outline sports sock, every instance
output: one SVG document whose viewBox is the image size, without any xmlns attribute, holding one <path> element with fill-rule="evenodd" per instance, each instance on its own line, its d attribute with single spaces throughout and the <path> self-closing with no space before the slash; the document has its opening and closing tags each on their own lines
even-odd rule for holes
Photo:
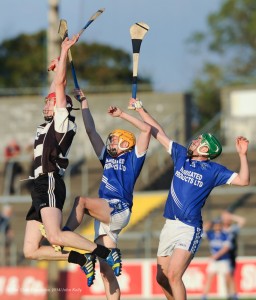
<svg viewBox="0 0 256 300">
<path fill-rule="evenodd" d="M 62 228 L 62 231 L 71 231 L 71 229 L 69 227 L 65 226 Z"/>
<path fill-rule="evenodd" d="M 84 254 L 82 254 L 78 252 L 72 250 L 69 254 L 68 258 L 68 262 L 78 264 L 82 267 L 83 266 L 84 266 L 87 261 L 87 260 Z"/>
<path fill-rule="evenodd" d="M 94 254 L 101 258 L 103 258 L 103 259 L 107 258 L 107 257 L 111 251 L 111 250 L 102 245 L 97 244 L 97 246 L 92 252 L 92 254 Z"/>
</svg>

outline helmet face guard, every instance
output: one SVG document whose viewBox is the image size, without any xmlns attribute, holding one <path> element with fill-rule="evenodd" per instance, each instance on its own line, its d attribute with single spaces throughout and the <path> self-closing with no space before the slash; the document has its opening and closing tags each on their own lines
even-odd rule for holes
<svg viewBox="0 0 256 300">
<path fill-rule="evenodd" d="M 136 139 L 133 133 L 130 132 L 125 130 L 120 129 L 116 129 L 109 134 L 107 139 L 106 146 L 108 154 L 112 156 L 113 157 L 117 157 L 120 153 L 131 151 L 133 147 L 134 147 L 136 143 Z M 126 142 L 128 143 L 128 147 L 123 147 L 120 145 L 124 142 Z M 113 137 L 117 137 L 117 140 L 115 144 L 113 144 Z M 122 151 L 118 153 L 118 150 L 120 150 Z"/>
<path fill-rule="evenodd" d="M 212 159 L 216 158 L 220 155 L 222 151 L 222 147 L 220 143 L 216 137 L 210 133 L 204 133 L 199 136 L 201 136 L 201 140 L 200 144 L 197 149 L 197 151 L 200 155 L 205 156 L 206 156 L 210 159 Z M 201 148 L 207 146 L 208 150 L 207 152 L 203 152 L 202 153 Z M 188 153 L 189 155 L 191 150 L 189 150 L 191 143 L 188 148 Z M 195 138 L 198 139 L 199 137 Z"/>
</svg>

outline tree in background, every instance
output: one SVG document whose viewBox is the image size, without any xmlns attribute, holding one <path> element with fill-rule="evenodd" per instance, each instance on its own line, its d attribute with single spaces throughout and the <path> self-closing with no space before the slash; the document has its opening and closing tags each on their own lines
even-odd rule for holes
<svg viewBox="0 0 256 300">
<path fill-rule="evenodd" d="M 195 96 L 195 100 L 198 107 L 202 125 L 211 119 L 220 109 L 220 92 L 221 88 L 228 85 L 247 84 L 255 82 L 256 68 L 256 0 L 224 0 L 218 12 L 209 15 L 207 22 L 209 29 L 207 33 L 199 32 L 194 33 L 192 37 L 188 41 L 190 45 L 195 45 L 197 50 L 201 47 L 205 46 L 207 50 L 216 55 L 217 62 L 205 62 L 203 69 L 198 77 L 194 80 L 192 89 Z"/>
<path fill-rule="evenodd" d="M 41 32 L 31 35 L 22 34 L 13 39 L 5 40 L 0 44 L 0 88 L 6 88 L 29 87 L 41 86 L 45 83 L 46 77 L 46 45 L 46 34 L 42 30 Z"/>
<path fill-rule="evenodd" d="M 32 35 L 22 34 L 13 39 L 5 40 L 0 44 L 0 88 L 44 87 L 47 83 L 46 61 L 46 31 L 41 31 Z M 72 50 L 73 57 L 79 82 L 84 84 L 96 86 L 122 84 L 131 84 L 132 77 L 131 64 L 131 55 L 121 49 L 117 49 L 110 46 L 96 43 L 88 44 L 80 41 Z M 141 77 L 138 82 L 151 84 L 151 78 Z M 71 72 L 68 73 L 71 77 Z"/>
</svg>

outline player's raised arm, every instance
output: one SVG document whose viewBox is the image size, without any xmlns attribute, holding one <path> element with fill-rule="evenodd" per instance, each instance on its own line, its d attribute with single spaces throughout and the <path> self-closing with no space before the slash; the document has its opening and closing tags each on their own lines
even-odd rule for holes
<svg viewBox="0 0 256 300">
<path fill-rule="evenodd" d="M 66 38 L 62 43 L 61 47 L 61 51 L 55 76 L 54 80 L 56 96 L 56 106 L 59 107 L 66 107 L 66 96 L 65 92 L 66 82 L 66 64 L 68 53 L 68 51 L 71 47 L 73 45 L 78 41 L 79 37 L 78 33 L 77 35 L 74 35 L 72 39 Z"/>
<path fill-rule="evenodd" d="M 170 139 L 166 134 L 161 126 L 149 113 L 143 106 L 141 101 L 131 98 L 129 103 L 129 107 L 134 107 L 134 111 L 135 109 L 140 115 L 143 120 L 150 125 L 151 125 L 151 132 L 152 136 L 158 140 L 167 150 L 169 149 Z"/>
<path fill-rule="evenodd" d="M 238 176 L 235 177 L 231 183 L 233 185 L 244 186 L 249 185 L 250 181 L 250 175 L 248 162 L 247 155 L 248 148 L 249 142 L 245 137 L 240 136 L 236 138 L 236 147 L 240 160 L 240 169 L 238 173 Z"/>
<path fill-rule="evenodd" d="M 95 152 L 98 157 L 101 155 L 102 150 L 104 146 L 104 143 L 101 137 L 98 133 L 96 129 L 95 123 L 89 107 L 88 101 L 86 97 L 81 89 L 75 89 L 74 91 L 74 95 L 77 100 L 78 98 L 81 103 L 83 120 L 86 132 L 90 140 Z"/>
</svg>

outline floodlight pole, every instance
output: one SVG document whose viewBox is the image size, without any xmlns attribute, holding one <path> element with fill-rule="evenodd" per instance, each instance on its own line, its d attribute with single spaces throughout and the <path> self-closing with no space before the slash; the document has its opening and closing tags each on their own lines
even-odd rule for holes
<svg viewBox="0 0 256 300">
<path fill-rule="evenodd" d="M 47 67 L 52 59 L 58 57 L 59 55 L 59 37 L 57 33 L 58 32 L 59 20 L 59 0 L 48 0 L 49 9 L 48 10 L 48 20 L 47 39 L 47 65 L 45 69 L 47 71 Z M 52 82 L 53 76 L 53 72 L 48 72 L 48 85 Z"/>
</svg>

